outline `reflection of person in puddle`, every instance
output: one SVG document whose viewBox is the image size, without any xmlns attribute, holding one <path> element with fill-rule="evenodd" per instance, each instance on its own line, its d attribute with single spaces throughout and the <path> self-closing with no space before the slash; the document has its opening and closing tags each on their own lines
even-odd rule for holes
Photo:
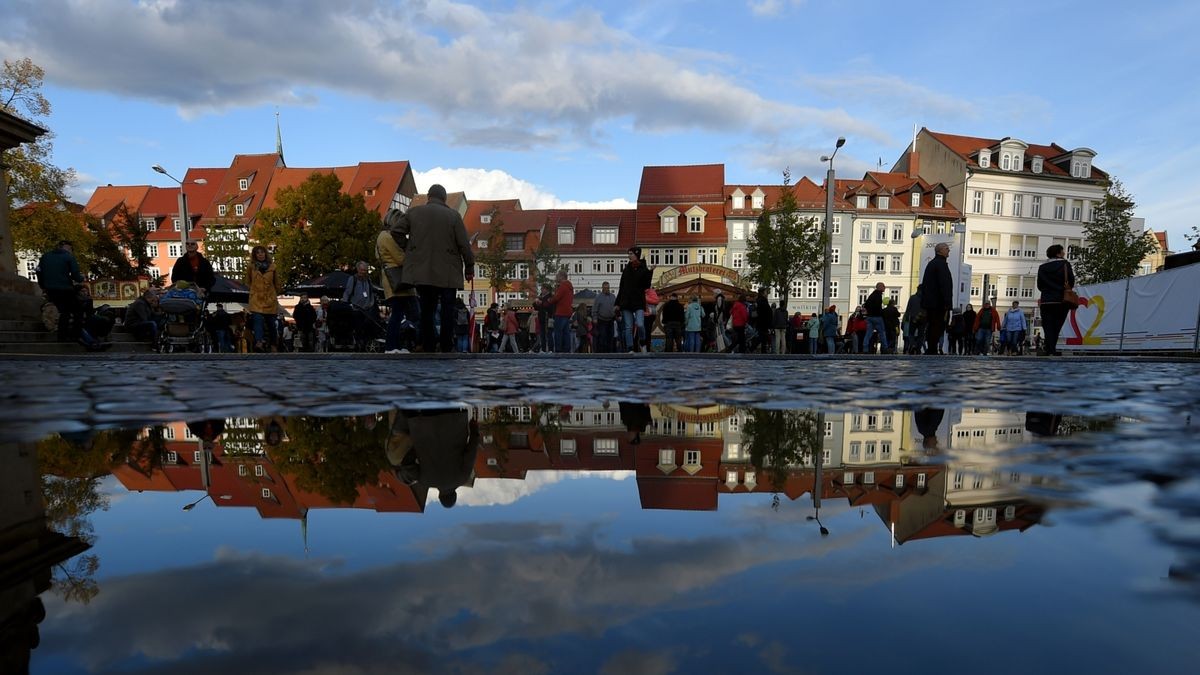
<svg viewBox="0 0 1200 675">
<path fill-rule="evenodd" d="M 387 455 L 397 474 L 406 484 L 438 489 L 440 503 L 446 508 L 452 508 L 457 500 L 457 488 L 467 483 L 471 477 L 480 441 L 478 422 L 469 418 L 466 408 L 441 408 L 437 409 L 400 409 L 396 410 L 387 447 Z"/>
<path fill-rule="evenodd" d="M 633 432 L 634 435 L 630 442 L 635 445 L 641 442 L 640 436 L 646 429 L 651 421 L 651 413 L 649 405 L 633 403 L 618 403 L 622 423 L 628 431 Z"/>
<path fill-rule="evenodd" d="M 937 436 L 938 430 L 944 418 L 945 413 L 944 409 L 936 408 L 923 408 L 914 413 L 914 419 L 918 432 L 923 436 L 922 447 L 928 450 L 936 450 L 938 446 L 938 440 Z"/>
<path fill-rule="evenodd" d="M 1056 436 L 1063 416 L 1050 413 L 1033 411 L 1029 411 L 1026 415 L 1026 419 L 1025 426 L 1027 431 L 1039 436 Z"/>
</svg>

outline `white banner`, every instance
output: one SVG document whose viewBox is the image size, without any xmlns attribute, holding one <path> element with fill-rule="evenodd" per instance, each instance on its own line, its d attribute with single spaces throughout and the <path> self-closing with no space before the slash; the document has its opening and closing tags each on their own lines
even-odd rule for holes
<svg viewBox="0 0 1200 675">
<path fill-rule="evenodd" d="M 950 248 L 947 260 L 957 292 L 953 299 L 954 307 L 960 309 L 970 302 L 970 296 L 971 266 L 963 262 L 963 253 L 961 245 L 963 238 L 953 233 L 947 234 L 930 234 L 921 236 L 920 250 L 918 264 L 918 284 L 923 277 L 925 269 L 934 256 L 936 246 L 942 243 L 947 244 Z"/>
<path fill-rule="evenodd" d="M 1062 331 L 1060 343 L 1064 350 L 1113 351 L 1121 349 L 1132 351 L 1168 350 L 1189 351 L 1195 348 L 1198 322 L 1200 318 L 1200 264 L 1108 283 L 1076 287 L 1083 303 L 1069 317 Z M 1122 344 L 1122 326 L 1124 326 L 1124 339 Z"/>
</svg>

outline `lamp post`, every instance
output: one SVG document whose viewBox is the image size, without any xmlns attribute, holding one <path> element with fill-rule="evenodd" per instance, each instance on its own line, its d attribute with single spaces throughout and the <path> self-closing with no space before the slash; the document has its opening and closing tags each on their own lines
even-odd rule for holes
<svg viewBox="0 0 1200 675">
<path fill-rule="evenodd" d="M 177 183 L 180 188 L 178 203 L 180 227 L 180 240 L 185 251 L 190 227 L 190 221 L 188 217 L 187 204 L 184 181 L 178 179 L 171 175 L 160 164 L 155 164 L 151 168 L 156 172 L 166 176 Z M 190 181 L 195 184 L 205 184 L 208 182 L 203 177 Z"/>
<path fill-rule="evenodd" d="M 829 305 L 830 298 L 832 246 L 831 226 L 833 218 L 833 212 L 835 181 L 835 172 L 833 166 L 833 161 L 838 151 L 846 142 L 845 137 L 838 137 L 834 151 L 830 156 L 821 156 L 820 161 L 829 163 L 826 180 L 826 202 L 824 230 L 826 237 L 825 255 L 822 285 L 822 304 L 819 312 L 823 315 Z"/>
</svg>

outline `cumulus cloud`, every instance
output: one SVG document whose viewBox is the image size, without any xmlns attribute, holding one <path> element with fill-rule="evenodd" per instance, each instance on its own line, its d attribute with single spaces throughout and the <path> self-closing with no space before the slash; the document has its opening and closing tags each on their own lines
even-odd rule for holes
<svg viewBox="0 0 1200 675">
<path fill-rule="evenodd" d="M 57 84 L 177 105 L 186 115 L 266 103 L 309 104 L 324 90 L 396 103 L 402 109 L 399 120 L 441 120 L 438 126 L 452 141 L 492 147 L 523 149 L 572 141 L 594 143 L 605 125 L 619 121 L 639 131 L 707 130 L 779 133 L 808 125 L 887 140 L 882 131 L 841 111 L 783 103 L 758 94 L 709 61 L 690 60 L 642 42 L 628 32 L 608 25 L 597 11 L 581 10 L 565 16 L 545 16 L 532 10 L 488 11 L 450 0 L 388 2 L 381 0 L 268 2 L 148 0 L 118 3 L 95 0 L 12 0 L 6 4 L 6 35 L 0 38 L 0 53 L 30 55 Z"/>
<path fill-rule="evenodd" d="M 755 16 L 764 17 L 776 16 L 782 13 L 787 9 L 798 7 L 804 4 L 805 0 L 749 0 L 748 7 Z"/>
<path fill-rule="evenodd" d="M 431 184 L 441 184 L 451 192 L 461 191 L 466 193 L 469 199 L 489 200 L 519 198 L 524 209 L 580 208 L 633 209 L 637 204 L 624 198 L 594 201 L 565 200 L 530 182 L 513 176 L 501 170 L 476 168 L 438 168 L 413 173 L 419 191 L 425 192 Z"/>
<path fill-rule="evenodd" d="M 472 487 L 459 487 L 457 505 L 474 506 L 490 506 L 510 504 L 536 493 L 548 486 L 564 480 L 589 479 L 598 479 L 625 480 L 635 475 L 634 471 L 595 471 L 586 473 L 563 471 L 539 471 L 528 473 L 525 479 L 478 479 Z M 430 488 L 427 503 L 435 503 L 438 495 L 436 488 Z"/>
<path fill-rule="evenodd" d="M 869 73 L 852 73 L 827 76 L 803 76 L 801 82 L 813 91 L 840 102 L 865 103 L 886 106 L 889 113 L 923 117 L 974 119 L 979 116 L 979 108 L 971 101 L 938 92 L 919 84 L 908 81 L 899 76 Z"/>
</svg>

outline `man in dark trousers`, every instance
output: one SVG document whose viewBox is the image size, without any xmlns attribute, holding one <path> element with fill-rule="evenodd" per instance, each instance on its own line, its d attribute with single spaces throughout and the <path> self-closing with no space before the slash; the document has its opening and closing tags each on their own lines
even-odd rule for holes
<svg viewBox="0 0 1200 675">
<path fill-rule="evenodd" d="M 57 336 L 59 341 L 72 341 L 78 338 L 82 325 L 82 316 L 78 299 L 78 285 L 84 281 L 74 255 L 71 242 L 64 240 L 59 242 L 56 248 L 43 255 L 37 268 L 38 283 L 45 292 L 46 297 L 58 310 Z"/>
<path fill-rule="evenodd" d="M 887 286 L 881 282 L 876 284 L 875 290 L 869 295 L 864 304 L 867 317 L 867 329 L 863 344 L 864 351 L 868 353 L 874 353 L 874 349 L 871 343 L 872 338 L 875 334 L 879 334 L 879 342 L 881 346 L 880 353 L 887 353 L 890 349 L 890 344 L 883 317 L 883 294 Z"/>
<path fill-rule="evenodd" d="M 420 301 L 420 333 L 423 351 L 434 352 L 440 346 L 442 352 L 452 352 L 454 348 L 455 305 L 456 291 L 464 289 L 464 282 L 473 281 L 475 262 L 461 215 L 446 204 L 447 192 L 443 186 L 435 184 L 429 188 L 428 203 L 414 207 L 405 212 L 395 209 L 390 210 L 385 218 L 385 223 L 406 254 L 402 277 L 403 282 L 415 285 Z M 435 331 L 435 311 L 440 311 L 440 334 Z"/>
<path fill-rule="evenodd" d="M 477 420 L 471 419 L 466 408 L 408 409 L 402 408 L 396 411 L 386 449 L 389 461 L 395 466 L 397 475 L 408 485 L 437 489 L 440 503 L 446 508 L 452 508 L 457 502 L 457 488 L 471 482 L 481 437 Z"/>
<path fill-rule="evenodd" d="M 200 287 L 207 293 L 215 283 L 215 275 L 211 263 L 198 251 L 198 242 L 191 240 L 186 243 L 186 253 L 176 261 L 172 269 L 171 276 L 172 284 L 185 281 Z"/>
<path fill-rule="evenodd" d="M 890 346 L 889 353 L 896 353 L 898 344 L 901 316 L 896 303 L 893 299 L 889 298 L 885 307 L 883 308 L 882 315 L 884 325 Z"/>
<path fill-rule="evenodd" d="M 760 353 L 769 353 L 773 340 L 774 320 L 773 309 L 768 298 L 768 291 L 767 287 L 760 287 L 755 304 L 755 329 L 757 333 L 758 345 Z"/>
<path fill-rule="evenodd" d="M 663 306 L 661 320 L 665 335 L 665 352 L 680 352 L 685 316 L 684 308 L 680 301 L 677 293 L 672 293 L 667 303 Z"/>
<path fill-rule="evenodd" d="M 307 352 L 314 351 L 317 314 L 315 309 L 307 297 L 302 297 L 293 312 L 293 316 L 296 322 L 296 328 L 300 338 L 300 351 Z"/>
<path fill-rule="evenodd" d="M 948 266 L 949 244 L 941 243 L 935 247 L 935 255 L 927 265 L 923 275 L 921 287 L 922 307 L 926 311 L 927 327 L 926 337 L 927 341 L 926 354 L 938 354 L 942 338 L 945 331 L 947 313 L 952 306 L 954 293 L 952 276 Z"/>
</svg>

